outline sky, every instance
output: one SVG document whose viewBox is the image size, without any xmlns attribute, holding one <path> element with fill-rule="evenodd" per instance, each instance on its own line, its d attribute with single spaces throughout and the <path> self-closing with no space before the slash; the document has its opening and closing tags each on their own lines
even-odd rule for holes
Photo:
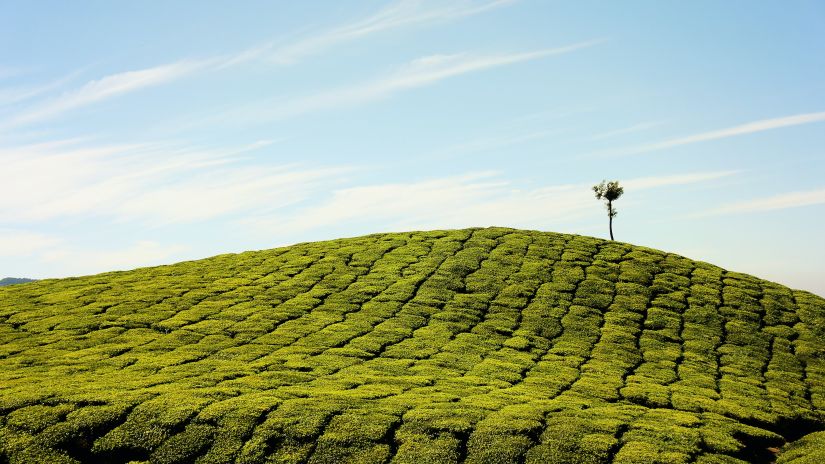
<svg viewBox="0 0 825 464">
<path fill-rule="evenodd" d="M 608 237 L 607 213 L 590 188 L 603 179 L 620 181 L 626 192 L 616 203 L 615 239 L 677 253 L 825 296 L 825 3 L 818 1 L 608 1 L 490 0 L 444 1 L 177 1 L 116 2 L 102 1 L 0 2 L 0 276 L 40 278 L 76 276 L 369 233 L 494 225 Z"/>
</svg>

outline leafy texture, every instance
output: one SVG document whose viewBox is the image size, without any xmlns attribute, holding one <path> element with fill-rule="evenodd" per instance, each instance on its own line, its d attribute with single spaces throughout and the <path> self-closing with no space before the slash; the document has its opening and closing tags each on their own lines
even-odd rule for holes
<svg viewBox="0 0 825 464">
<path fill-rule="evenodd" d="M 825 300 L 808 293 L 655 250 L 579 236 L 496 228 L 387 234 L 307 244 L 90 277 L 43 281 L 0 289 L 0 463 L 146 462 L 165 463 L 355 463 L 508 463 L 689 463 L 782 462 L 822 462 L 825 446 Z"/>
</svg>

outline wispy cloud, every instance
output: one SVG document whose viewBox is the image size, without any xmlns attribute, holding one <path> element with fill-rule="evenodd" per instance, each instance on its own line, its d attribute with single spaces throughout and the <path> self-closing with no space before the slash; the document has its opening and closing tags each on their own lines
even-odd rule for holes
<svg viewBox="0 0 825 464">
<path fill-rule="evenodd" d="M 298 209 L 294 213 L 255 217 L 243 221 L 244 226 L 262 233 L 301 236 L 307 233 L 316 233 L 332 226 L 349 229 L 353 233 L 367 232 L 376 223 L 385 224 L 385 230 L 404 230 L 428 228 L 446 228 L 502 224 L 528 228 L 552 226 L 563 229 L 571 223 L 592 213 L 593 200 L 589 185 L 575 184 L 546 186 L 527 189 L 518 188 L 494 172 L 482 172 L 413 182 L 372 185 L 346 188 L 333 191 L 327 200 L 317 205 Z M 631 179 L 623 183 L 637 191 L 668 186 L 709 181 L 731 175 L 731 171 L 682 174 Z"/>
<path fill-rule="evenodd" d="M 237 59 L 246 60 L 260 57 L 278 64 L 292 64 L 300 59 L 340 44 L 368 36 L 373 34 L 403 27 L 418 26 L 457 19 L 481 13 L 513 3 L 516 0 L 499 0 L 483 2 L 466 1 L 454 2 L 425 2 L 418 0 L 402 0 L 389 5 L 371 16 L 348 24 L 314 34 L 310 37 L 293 43 L 281 46 L 273 45 L 247 50 L 238 55 Z"/>
<path fill-rule="evenodd" d="M 758 212 L 801 207 L 816 205 L 825 204 L 825 188 L 812 190 L 791 192 L 777 195 L 724 205 L 708 212 L 707 215 L 714 215 Z"/>
<path fill-rule="evenodd" d="M 71 110 L 145 88 L 171 82 L 199 72 L 229 68 L 250 61 L 261 60 L 283 65 L 292 64 L 306 56 L 318 53 L 339 44 L 380 32 L 403 27 L 450 20 L 485 12 L 514 2 L 516 0 L 496 0 L 484 2 L 463 2 L 448 4 L 403 0 L 392 4 L 373 15 L 355 22 L 317 33 L 310 37 L 284 45 L 263 44 L 248 48 L 236 53 L 197 60 L 185 59 L 163 65 L 111 74 L 88 82 L 80 88 L 69 91 L 52 100 L 28 109 L 1 123 L 0 128 L 12 128 L 53 118 Z M 0 90 L 0 105 L 18 102 L 39 95 L 53 87 L 47 86 L 43 88 Z"/>
<path fill-rule="evenodd" d="M 45 251 L 38 256 L 41 261 L 53 267 L 57 266 L 60 270 L 60 275 L 51 275 L 47 277 L 60 277 L 68 275 L 78 275 L 91 274 L 105 271 L 128 270 L 143 266 L 157 265 L 167 263 L 186 249 L 182 245 L 166 245 L 150 240 L 141 240 L 121 249 L 84 249 L 73 247 L 57 248 Z"/>
<path fill-rule="evenodd" d="M 157 225 L 198 221 L 231 214 L 254 211 L 271 211 L 286 207 L 305 200 L 327 183 L 349 170 L 344 168 L 322 168 L 304 169 L 294 166 L 258 167 L 252 168 L 239 168 L 210 171 L 150 190 L 145 190 L 124 202 L 115 214 L 125 220 L 137 217 L 150 218 L 152 224 Z"/>
<path fill-rule="evenodd" d="M 253 106 L 247 106 L 231 111 L 231 115 L 223 114 L 215 117 L 221 120 L 278 120 L 313 112 L 365 103 L 389 97 L 399 92 L 434 84 L 443 80 L 465 74 L 518 63 L 536 60 L 550 56 L 563 54 L 590 47 L 602 42 L 602 40 L 592 40 L 559 47 L 526 52 L 490 55 L 455 54 L 445 55 L 432 55 L 413 60 L 394 72 L 379 78 L 363 83 L 284 101 L 271 101 Z"/>
<path fill-rule="evenodd" d="M 760 120 L 736 126 L 692 135 L 634 147 L 599 153 L 599 154 L 616 156 L 645 153 L 686 145 L 744 135 L 766 131 L 785 127 L 801 125 L 825 121 L 825 112 L 815 112 L 770 119 Z"/>
<path fill-rule="evenodd" d="M 646 149 L 650 151 L 663 149 L 683 145 L 743 135 L 785 127 L 812 123 L 816 122 L 825 121 L 825 112 L 816 112 L 756 121 L 724 129 L 697 134 L 690 136 L 668 140 L 647 146 Z"/>
<path fill-rule="evenodd" d="M 149 68 L 113 74 L 88 82 L 80 88 L 67 92 L 54 99 L 16 115 L 2 125 L 8 127 L 13 127 L 49 119 L 71 110 L 148 87 L 167 83 L 209 67 L 214 64 L 214 60 L 194 61 L 190 59 L 177 62 Z"/>
<path fill-rule="evenodd" d="M 3 79 L 21 74 L 22 70 L 20 68 L 10 67 L 0 65 L 0 79 Z"/>
<path fill-rule="evenodd" d="M 11 229 L 0 229 L 0 257 L 28 256 L 36 252 L 39 252 L 52 247 L 60 243 L 60 239 L 50 235 L 32 231 Z"/>
<path fill-rule="evenodd" d="M 34 86 L 20 87 L 13 87 L 0 89 L 0 107 L 11 105 L 31 99 L 47 93 L 64 85 L 71 80 L 77 77 L 79 73 L 76 72 L 44 84 Z"/>
<path fill-rule="evenodd" d="M 294 165 L 277 166 L 244 158 L 251 150 L 270 149 L 266 143 L 255 143 L 245 147 L 220 150 L 205 150 L 168 144 L 146 144 L 99 146 L 76 146 L 68 142 L 1 149 L 4 164 L 0 174 L 0 217 L 9 222 L 28 223 L 66 217 L 104 217 L 121 221 L 138 221 L 151 225 L 193 222 L 245 211 L 262 211 L 305 199 L 309 192 L 346 173 L 346 168 L 310 168 Z"/>
<path fill-rule="evenodd" d="M 627 127 L 604 132 L 597 134 L 592 137 L 593 140 L 599 140 L 616 137 L 647 130 L 660 126 L 663 122 L 655 121 L 645 122 Z"/>
</svg>

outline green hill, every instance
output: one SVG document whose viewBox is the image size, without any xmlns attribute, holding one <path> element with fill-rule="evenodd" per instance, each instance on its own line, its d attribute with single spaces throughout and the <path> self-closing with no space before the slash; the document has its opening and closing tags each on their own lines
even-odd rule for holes
<svg viewBox="0 0 825 464">
<path fill-rule="evenodd" d="M 0 463 L 146 462 L 247 463 L 298 462 L 432 463 L 465 461 L 476 463 L 710 463 L 765 462 L 825 463 L 825 312 L 825 300 L 811 294 L 660 251 L 581 236 L 497 228 L 386 234 L 298 245 L 123 272 L 0 288 Z"/>
</svg>

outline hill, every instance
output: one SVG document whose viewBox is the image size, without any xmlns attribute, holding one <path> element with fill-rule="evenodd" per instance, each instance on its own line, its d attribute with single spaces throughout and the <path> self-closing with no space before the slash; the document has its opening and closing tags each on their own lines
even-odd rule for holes
<svg viewBox="0 0 825 464">
<path fill-rule="evenodd" d="M 14 278 L 9 277 L 1 279 L 0 280 L 0 286 L 4 286 L 25 283 L 32 282 L 36 281 L 34 279 L 20 278 Z"/>
<path fill-rule="evenodd" d="M 0 463 L 78 462 L 239 463 L 298 462 L 434 463 L 463 461 L 477 463 L 713 463 L 764 462 L 825 463 L 825 300 L 808 293 L 656 250 L 580 236 L 496 228 L 384 234 L 291 246 L 129 271 L 0 288 Z"/>
</svg>

